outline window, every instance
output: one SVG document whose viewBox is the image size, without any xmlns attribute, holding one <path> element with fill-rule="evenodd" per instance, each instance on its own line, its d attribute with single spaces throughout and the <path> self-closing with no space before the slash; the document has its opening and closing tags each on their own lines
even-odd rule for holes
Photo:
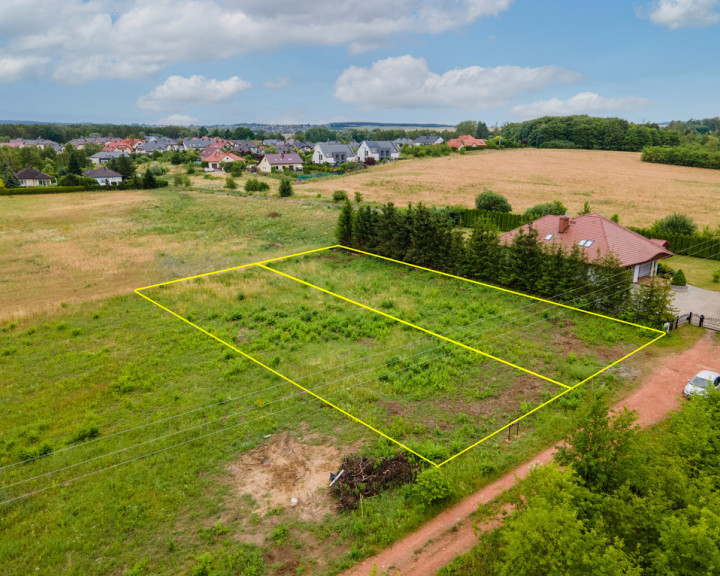
<svg viewBox="0 0 720 576">
<path fill-rule="evenodd" d="M 546 236 L 545 236 L 544 240 L 547 241 L 551 240 L 554 236 L 554 235 L 555 234 L 551 233 Z"/>
<path fill-rule="evenodd" d="M 583 239 L 579 242 L 579 246 L 584 247 L 590 247 L 594 242 L 593 240 Z"/>
</svg>

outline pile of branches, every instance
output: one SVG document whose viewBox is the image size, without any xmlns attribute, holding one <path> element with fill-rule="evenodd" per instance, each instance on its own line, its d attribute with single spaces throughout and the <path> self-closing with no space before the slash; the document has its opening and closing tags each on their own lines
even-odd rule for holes
<svg viewBox="0 0 720 576">
<path fill-rule="evenodd" d="M 388 487 L 413 482 L 420 468 L 417 462 L 411 459 L 407 453 L 402 453 L 387 458 L 371 459 L 361 456 L 353 455 L 345 457 L 341 465 L 342 475 L 329 490 L 338 500 L 338 506 L 341 511 L 351 510 L 357 508 L 362 498 L 370 497 L 378 494 Z"/>
</svg>

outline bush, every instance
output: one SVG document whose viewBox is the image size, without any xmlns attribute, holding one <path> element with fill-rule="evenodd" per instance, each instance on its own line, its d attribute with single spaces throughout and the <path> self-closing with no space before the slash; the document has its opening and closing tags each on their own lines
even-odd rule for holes
<svg viewBox="0 0 720 576">
<path fill-rule="evenodd" d="M 698 227 L 691 216 L 681 213 L 675 212 L 667 216 L 654 222 L 650 229 L 652 234 L 662 235 L 675 234 L 690 236 L 694 235 L 697 231 Z"/>
<path fill-rule="evenodd" d="M 712 275 L 712 281 L 716 283 L 720 282 L 720 269 L 716 270 L 715 270 Z"/>
<path fill-rule="evenodd" d="M 356 203 L 361 203 L 363 200 L 363 194 L 357 191 L 354 194 L 354 198 Z"/>
<path fill-rule="evenodd" d="M 293 192 L 292 184 L 290 178 L 285 177 L 280 181 L 279 192 L 280 197 L 288 197 L 292 196 Z"/>
<path fill-rule="evenodd" d="M 229 171 L 232 176 L 236 177 L 241 176 L 244 169 L 244 163 L 237 161 L 229 164 Z"/>
<path fill-rule="evenodd" d="M 673 276 L 671 283 L 674 286 L 686 286 L 687 282 L 684 273 L 680 268 Z"/>
<path fill-rule="evenodd" d="M 560 201 L 556 200 L 548 203 L 540 203 L 528 209 L 524 214 L 524 216 L 535 219 L 548 215 L 564 215 L 567 211 L 567 209 Z"/>
<path fill-rule="evenodd" d="M 512 211 L 512 207 L 505 197 L 490 190 L 485 190 L 485 191 L 477 195 L 475 199 L 475 203 L 476 209 L 481 210 L 500 212 L 508 213 Z"/>
<path fill-rule="evenodd" d="M 227 176 L 225 182 L 225 188 L 230 189 L 228 190 L 233 190 L 237 189 L 237 184 L 233 178 L 232 176 Z"/>
<path fill-rule="evenodd" d="M 189 174 L 194 174 L 196 170 L 195 171 L 195 167 L 194 163 L 188 163 L 186 166 L 186 173 Z"/>
<path fill-rule="evenodd" d="M 256 178 L 251 178 L 245 183 L 244 187 L 245 191 L 250 192 L 260 192 L 269 190 L 269 186 L 266 182 L 262 182 Z"/>
<path fill-rule="evenodd" d="M 417 498 L 424 504 L 431 504 L 434 502 L 448 498 L 451 494 L 451 488 L 448 480 L 441 470 L 434 468 L 428 468 L 418 475 L 415 483 L 414 492 Z"/>
<path fill-rule="evenodd" d="M 332 197 L 334 202 L 340 202 L 346 200 L 348 200 L 348 196 L 346 191 L 342 190 L 336 190 L 335 192 L 334 190 Z"/>
</svg>

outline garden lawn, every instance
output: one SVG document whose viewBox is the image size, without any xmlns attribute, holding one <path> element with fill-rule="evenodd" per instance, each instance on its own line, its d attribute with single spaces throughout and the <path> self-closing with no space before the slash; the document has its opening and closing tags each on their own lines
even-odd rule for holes
<svg viewBox="0 0 720 576">
<path fill-rule="evenodd" d="M 708 290 L 720 291 L 720 282 L 713 282 L 713 272 L 720 272 L 720 261 L 707 259 L 695 258 L 687 256 L 677 256 L 663 261 L 664 264 L 676 270 L 680 269 L 684 272 L 687 282 L 693 286 Z"/>
</svg>

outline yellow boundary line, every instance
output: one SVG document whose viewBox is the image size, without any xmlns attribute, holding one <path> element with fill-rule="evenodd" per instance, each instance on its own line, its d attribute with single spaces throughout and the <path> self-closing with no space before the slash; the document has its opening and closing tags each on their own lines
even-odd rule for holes
<svg viewBox="0 0 720 576">
<path fill-rule="evenodd" d="M 404 262 L 341 245 L 333 245 L 326 247 L 201 274 L 151 285 L 135 289 L 135 293 L 167 312 L 229 348 L 357 422 L 432 465 L 438 468 L 505 430 L 583 384 L 664 337 L 666 333 L 660 330 L 618 319 L 503 288 Z M 193 279 L 251 267 L 259 267 L 396 321 L 514 368 L 565 388 L 562 392 L 442 462 L 437 464 L 403 444 L 351 414 L 239 349 L 145 295 L 140 291 Z M 319 252 L 339 248 L 441 275 L 545 303 L 658 333 L 657 337 L 581 381 L 571 387 L 451 339 L 395 317 L 264 265 L 268 263 Z"/>
<path fill-rule="evenodd" d="M 310 390 L 302 386 L 293 380 L 239 349 L 185 318 L 168 308 L 162 305 L 140 292 L 141 289 L 135 289 L 135 293 L 149 301 L 162 309 L 236 352 L 279 377 L 342 413 L 357 422 L 363 425 L 418 457 L 431 464 L 438 467 L 438 465 L 405 445 L 392 438 L 363 421 L 342 409 Z"/>
<path fill-rule="evenodd" d="M 497 357 L 457 341 L 391 315 L 343 296 L 287 274 L 258 263 L 259 267 L 292 280 L 360 307 L 398 322 L 433 336 L 504 364 L 511 367 L 547 381 L 570 390 L 571 387 L 545 376 L 539 374 Z"/>
</svg>

